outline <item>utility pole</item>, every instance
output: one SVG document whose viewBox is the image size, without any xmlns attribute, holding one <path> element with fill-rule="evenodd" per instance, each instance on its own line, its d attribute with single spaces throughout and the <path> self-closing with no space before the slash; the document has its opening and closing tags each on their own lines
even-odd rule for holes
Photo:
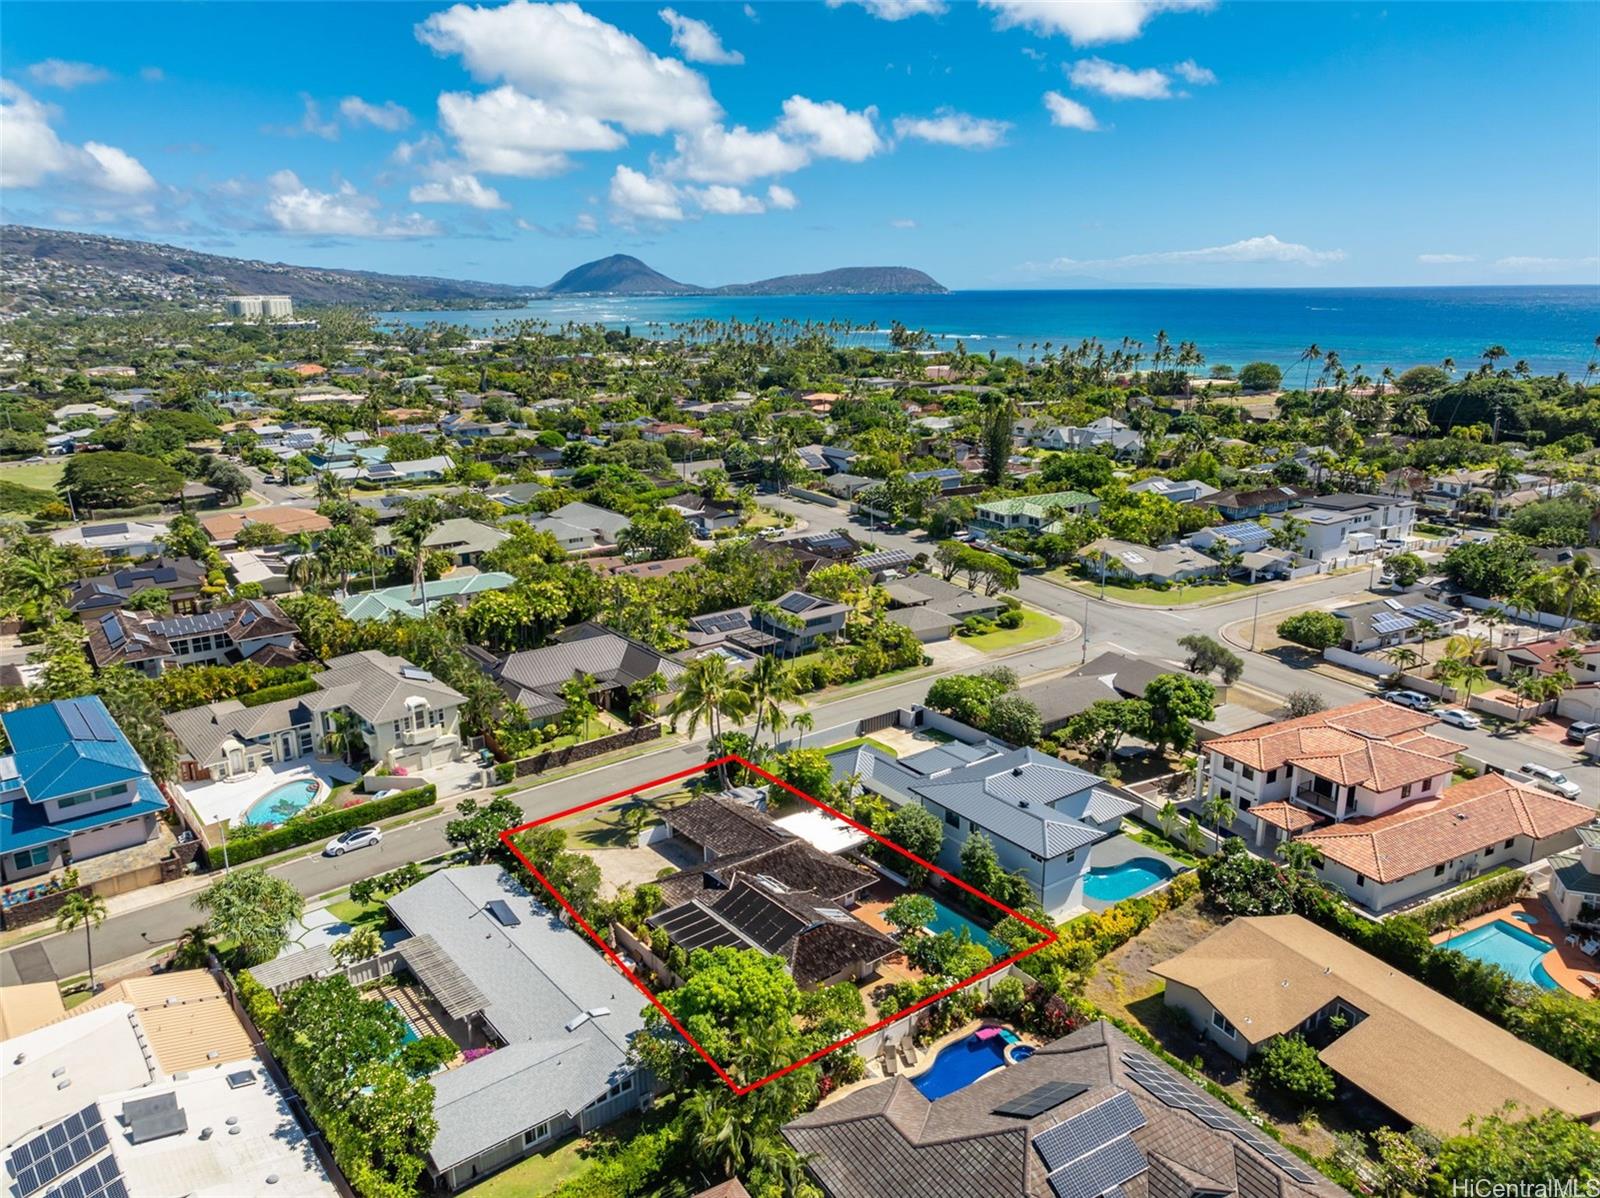
<svg viewBox="0 0 1600 1198">
<path fill-rule="evenodd" d="M 1082 635 L 1082 652 L 1079 664 L 1086 662 L 1090 631 L 1090 604 L 1089 599 L 1086 595 L 1084 602 L 1084 615 Z"/>
<path fill-rule="evenodd" d="M 1259 590 L 1255 596 L 1253 612 L 1250 646 L 1251 651 L 1254 652 L 1257 646 L 1257 629 L 1261 596 Z"/>
</svg>

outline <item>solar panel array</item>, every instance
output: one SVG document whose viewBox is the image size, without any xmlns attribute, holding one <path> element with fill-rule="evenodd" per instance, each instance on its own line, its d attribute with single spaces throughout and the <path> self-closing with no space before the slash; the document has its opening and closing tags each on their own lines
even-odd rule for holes
<svg viewBox="0 0 1600 1198">
<path fill-rule="evenodd" d="M 125 638 L 119 616 L 115 614 L 108 614 L 100 619 L 99 623 L 108 645 L 114 648 L 119 646 Z"/>
<path fill-rule="evenodd" d="M 994 1109 L 993 1114 L 1023 1118 L 1033 1118 L 1087 1091 L 1088 1085 L 1072 1082 L 1050 1082 L 1020 1094 Z"/>
<path fill-rule="evenodd" d="M 106 742 L 116 741 L 119 737 L 119 732 L 106 713 L 99 705 L 85 700 L 60 700 L 57 707 L 67 731 L 74 740 L 94 740 Z"/>
<path fill-rule="evenodd" d="M 219 631 L 227 627 L 231 616 L 222 612 L 209 612 L 170 618 L 152 622 L 151 626 L 153 630 L 164 636 L 186 636 Z"/>
<path fill-rule="evenodd" d="M 800 613 L 815 605 L 816 601 L 811 597 L 798 592 L 794 592 L 779 599 L 776 604 L 782 610 L 792 613 Z"/>
<path fill-rule="evenodd" d="M 688 902 L 651 917 L 650 923 L 666 932 L 670 940 L 687 953 L 699 948 L 730 947 L 740 948 L 749 947 L 748 942 L 734 930 L 719 920 L 698 902 Z"/>
<path fill-rule="evenodd" d="M 1148 1167 L 1144 1153 L 1133 1140 L 1124 1136 L 1098 1148 L 1047 1176 L 1050 1186 L 1057 1198 L 1098 1198 L 1142 1174 Z"/>
<path fill-rule="evenodd" d="M 1371 622 L 1374 632 L 1385 635 L 1410 629 L 1416 627 L 1417 622 L 1408 616 L 1401 614 L 1378 614 L 1373 617 Z"/>
<path fill-rule="evenodd" d="M 747 938 L 769 953 L 775 952 L 806 927 L 806 921 L 765 896 L 748 884 L 739 884 L 715 906 L 717 915 L 739 929 Z"/>
<path fill-rule="evenodd" d="M 1448 609 L 1424 601 L 1407 609 L 1408 614 L 1420 619 L 1426 619 L 1438 623 L 1452 623 L 1458 618 L 1457 614 Z"/>
<path fill-rule="evenodd" d="M 90 1166 L 60 1185 L 46 1192 L 43 1198 L 128 1198 L 129 1191 L 115 1156 L 108 1156 L 97 1163 Z"/>
<path fill-rule="evenodd" d="M 699 617 L 692 621 L 700 630 L 710 633 L 727 632 L 750 626 L 747 617 L 740 612 L 725 612 Z"/>
<path fill-rule="evenodd" d="M 1131 1095 L 1120 1090 L 1116 1095 L 1036 1136 L 1032 1144 L 1047 1170 L 1052 1173 L 1145 1125 L 1146 1120 Z M 1111 1187 L 1107 1186 L 1091 1192 L 1091 1198 Z"/>
<path fill-rule="evenodd" d="M 1181 1081 L 1158 1062 L 1142 1053 L 1130 1051 L 1123 1054 L 1122 1060 L 1133 1080 L 1168 1106 L 1189 1111 L 1209 1127 L 1232 1134 L 1297 1181 L 1311 1185 L 1316 1179 L 1297 1160 L 1278 1144 Z"/>
<path fill-rule="evenodd" d="M 92 1104 L 50 1126 L 15 1149 L 6 1160 L 7 1173 L 15 1180 L 10 1188 L 13 1198 L 23 1198 L 69 1172 L 107 1147 L 109 1140 L 98 1105 Z"/>
</svg>

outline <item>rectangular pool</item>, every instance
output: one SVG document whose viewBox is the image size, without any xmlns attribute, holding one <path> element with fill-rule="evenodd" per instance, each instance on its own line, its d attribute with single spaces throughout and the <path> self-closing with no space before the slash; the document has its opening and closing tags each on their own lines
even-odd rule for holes
<svg viewBox="0 0 1600 1198">
<path fill-rule="evenodd" d="M 1008 955 L 1011 951 L 1002 943 L 992 938 L 983 927 L 929 895 L 935 907 L 935 920 L 927 927 L 930 933 L 950 932 L 957 935 L 963 927 L 967 930 L 973 942 L 987 947 L 998 959 Z"/>
</svg>

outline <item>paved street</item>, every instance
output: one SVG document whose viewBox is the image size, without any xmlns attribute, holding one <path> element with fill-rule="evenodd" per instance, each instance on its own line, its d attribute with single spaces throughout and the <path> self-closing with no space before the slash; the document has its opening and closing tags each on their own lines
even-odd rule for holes
<svg viewBox="0 0 1600 1198">
<path fill-rule="evenodd" d="M 1259 598 L 1251 594 L 1217 605 L 1173 611 L 1109 603 L 1075 593 L 1037 577 L 1024 576 L 1018 593 L 1025 602 L 1074 622 L 1067 635 L 1054 642 L 992 657 L 1026 679 L 1074 667 L 1087 657 L 1109 649 L 1176 663 L 1184 656 L 1174 641 L 1190 631 L 1216 635 L 1221 628 L 1252 617 Z M 381 847 L 336 859 L 309 856 L 271 867 L 308 896 L 322 895 L 405 862 L 430 857 L 447 848 L 443 833 L 448 813 L 388 832 Z M 686 768 L 704 760 L 704 740 L 670 747 L 527 788 L 514 796 L 528 818 L 534 818 Z M 148 953 L 200 920 L 187 895 L 109 919 L 95 934 L 95 959 L 108 962 Z M 1600 766 L 1578 763 L 1576 752 L 1550 742 L 1450 728 L 1447 735 L 1494 762 L 1511 767 L 1530 761 L 1561 769 L 1585 788 L 1585 802 L 1600 802 Z M 87 970 L 83 935 L 75 934 L 51 937 L 14 948 L 0 957 L 0 984 L 77 976 Z M 908 681 L 848 694 L 808 706 L 819 730 L 922 700 L 931 678 L 949 668 L 931 670 Z M 1351 701 L 1371 692 L 1309 669 L 1296 669 L 1265 655 L 1245 652 L 1244 682 L 1277 694 L 1305 688 L 1322 695 L 1330 706 Z M 1364 575 L 1339 575 L 1260 594 L 1259 617 L 1265 629 L 1277 613 L 1348 598 L 1366 585 Z M 763 497 L 763 502 L 794 514 L 814 529 L 845 528 L 885 545 L 922 553 L 933 548 L 928 538 L 870 531 L 844 511 L 790 498 Z M 1087 647 L 1074 629 L 1088 620 Z"/>
</svg>

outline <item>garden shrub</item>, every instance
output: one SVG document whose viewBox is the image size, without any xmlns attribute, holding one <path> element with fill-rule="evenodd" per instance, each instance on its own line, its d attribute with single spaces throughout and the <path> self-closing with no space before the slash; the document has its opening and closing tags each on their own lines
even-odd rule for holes
<svg viewBox="0 0 1600 1198">
<path fill-rule="evenodd" d="M 233 865 L 333 836 L 353 828 L 432 805 L 437 801 L 436 789 L 432 784 L 405 791 L 390 798 L 379 799 L 312 818 L 295 818 L 276 828 L 228 841 L 229 862 Z"/>
</svg>

